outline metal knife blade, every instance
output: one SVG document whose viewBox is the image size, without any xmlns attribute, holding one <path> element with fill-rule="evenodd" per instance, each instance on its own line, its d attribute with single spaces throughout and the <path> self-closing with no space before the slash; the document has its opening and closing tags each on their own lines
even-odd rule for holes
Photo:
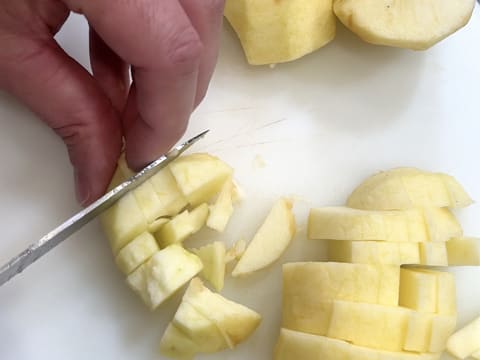
<svg viewBox="0 0 480 360">
<path fill-rule="evenodd" d="M 147 166 L 134 176 L 117 186 L 87 207 L 67 220 L 62 224 L 43 237 L 37 242 L 31 245 L 0 268 L 0 286 L 22 271 L 38 259 L 71 235 L 95 218 L 110 207 L 119 199 L 128 192 L 136 188 L 160 170 L 166 166 L 208 133 L 209 130 L 207 130 L 179 145 Z"/>
</svg>

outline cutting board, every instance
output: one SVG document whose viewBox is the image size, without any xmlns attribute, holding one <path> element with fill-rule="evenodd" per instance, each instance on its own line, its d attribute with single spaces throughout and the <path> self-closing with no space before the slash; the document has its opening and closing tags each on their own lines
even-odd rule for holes
<svg viewBox="0 0 480 360">
<path fill-rule="evenodd" d="M 219 239 L 231 243 L 242 238 L 250 239 L 275 199 L 283 195 L 294 196 L 299 232 L 293 244 L 277 264 L 246 279 L 228 279 L 223 294 L 260 312 L 264 321 L 249 341 L 234 350 L 197 358 L 217 360 L 270 360 L 280 324 L 281 262 L 324 259 L 325 251 L 323 243 L 305 240 L 306 215 L 310 206 L 341 205 L 354 187 L 367 176 L 377 171 L 399 166 L 413 166 L 455 175 L 475 199 L 480 199 L 480 136 L 480 13 L 478 6 L 468 26 L 427 52 L 418 52 L 367 45 L 339 25 L 337 40 L 325 48 L 298 61 L 273 67 L 248 67 L 236 37 L 228 26 L 224 26 L 219 62 L 208 96 L 193 116 L 186 137 L 208 128 L 212 131 L 194 150 L 215 153 L 234 167 L 236 176 L 246 195 L 224 235 L 204 231 L 187 243 L 192 246 Z M 127 287 L 121 274 L 116 270 L 110 251 L 97 222 L 93 222 L 0 289 L 0 360 L 163 359 L 157 353 L 158 342 L 180 299 L 178 295 L 152 314 Z M 4 262 L 79 209 L 74 200 L 72 172 L 62 142 L 33 115 L 9 95 L 0 94 L 0 161 L 2 168 L 0 179 L 0 263 Z M 480 313 L 480 267 L 451 269 L 457 276 L 459 326 Z M 72 16 L 57 38 L 65 49 L 82 64 L 88 65 L 86 23 L 80 16 Z M 457 212 L 467 234 L 480 236 L 480 205 Z"/>
</svg>

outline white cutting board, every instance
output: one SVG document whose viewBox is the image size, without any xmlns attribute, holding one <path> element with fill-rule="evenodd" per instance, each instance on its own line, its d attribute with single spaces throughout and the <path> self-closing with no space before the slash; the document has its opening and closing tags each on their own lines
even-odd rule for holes
<svg viewBox="0 0 480 360">
<path fill-rule="evenodd" d="M 300 232 L 294 244 L 275 266 L 244 280 L 228 279 L 224 295 L 252 307 L 263 315 L 264 321 L 248 342 L 231 351 L 198 359 L 269 360 L 280 324 L 281 263 L 285 261 L 323 259 L 323 245 L 305 240 L 305 216 L 310 205 L 341 205 L 354 187 L 366 176 L 379 170 L 399 166 L 416 166 L 455 175 L 475 199 L 480 200 L 480 104 L 480 12 L 478 8 L 467 27 L 425 53 L 373 46 L 363 43 L 340 26 L 336 41 L 320 51 L 301 60 L 274 68 L 248 66 L 233 32 L 225 26 L 219 64 L 207 98 L 193 116 L 187 137 L 209 127 L 213 131 L 194 149 L 219 155 L 236 169 L 236 176 L 247 195 L 223 237 L 207 231 L 198 236 L 204 240 L 223 239 L 229 243 L 252 235 L 275 198 L 281 195 L 295 195 Z M 0 360 L 161 359 L 157 352 L 158 341 L 179 300 L 178 296 L 152 315 L 126 286 L 114 265 L 110 252 L 97 223 L 93 223 L 33 265 L 23 274 L 0 288 Z M 79 209 L 74 200 L 71 171 L 66 153 L 60 141 L 18 102 L 4 94 L 0 94 L 0 220 L 2 235 L 0 239 L 0 263 L 4 262 Z M 480 313 L 480 268 L 456 269 L 460 326 Z M 69 53 L 84 64 L 88 64 L 86 23 L 79 17 L 73 15 L 58 37 Z M 480 205 L 458 212 L 467 234 L 480 236 Z M 189 244 L 202 243 L 198 238 Z"/>
</svg>

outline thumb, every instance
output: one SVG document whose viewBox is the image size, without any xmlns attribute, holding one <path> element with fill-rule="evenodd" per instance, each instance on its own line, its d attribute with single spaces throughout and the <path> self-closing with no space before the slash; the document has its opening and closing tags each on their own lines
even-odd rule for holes
<svg viewBox="0 0 480 360">
<path fill-rule="evenodd" d="M 20 37 L 13 40 L 8 53 L 0 55 L 0 84 L 23 101 L 47 123 L 65 142 L 74 171 L 78 201 L 83 205 L 87 205 L 103 194 L 113 173 L 121 148 L 121 129 L 120 122 L 109 100 L 88 72 L 71 58 L 67 56 L 54 40 L 36 40 Z"/>
</svg>

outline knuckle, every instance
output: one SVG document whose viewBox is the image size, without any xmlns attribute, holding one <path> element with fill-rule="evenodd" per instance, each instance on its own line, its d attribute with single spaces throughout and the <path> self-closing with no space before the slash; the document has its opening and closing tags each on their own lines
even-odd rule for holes
<svg viewBox="0 0 480 360">
<path fill-rule="evenodd" d="M 167 61 L 169 66 L 186 65 L 191 65 L 199 61 L 199 59 L 203 50 L 203 44 L 198 34 L 193 27 L 190 25 L 176 31 L 175 31 L 168 41 L 167 48 Z"/>
<path fill-rule="evenodd" d="M 223 15 L 224 8 L 225 4 L 225 0 L 205 0 L 201 3 L 206 7 L 208 14 L 209 14 L 213 17 L 222 17 Z"/>
</svg>

